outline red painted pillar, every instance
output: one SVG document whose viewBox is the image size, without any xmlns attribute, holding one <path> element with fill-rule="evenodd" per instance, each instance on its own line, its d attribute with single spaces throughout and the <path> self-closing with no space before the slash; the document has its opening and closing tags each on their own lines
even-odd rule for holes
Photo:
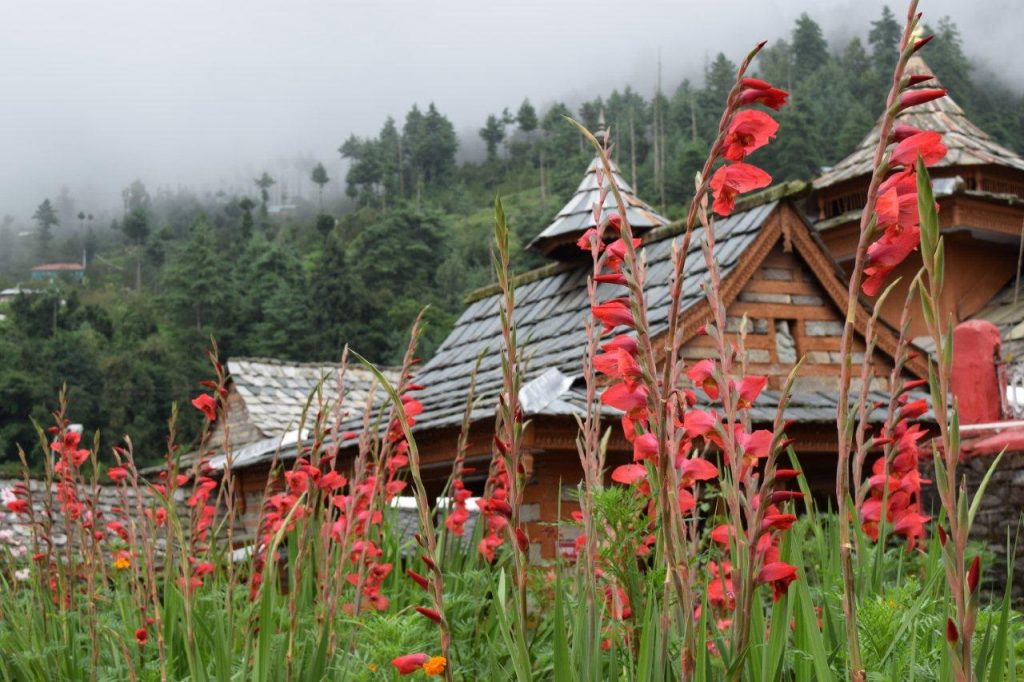
<svg viewBox="0 0 1024 682">
<path fill-rule="evenodd" d="M 954 330 L 954 352 L 951 381 L 951 389 L 958 402 L 960 423 L 967 424 L 994 422 L 1001 420 L 1001 390 L 996 364 L 1000 351 L 1001 340 L 998 328 L 990 322 L 979 320 L 972 320 L 959 324 Z"/>
</svg>

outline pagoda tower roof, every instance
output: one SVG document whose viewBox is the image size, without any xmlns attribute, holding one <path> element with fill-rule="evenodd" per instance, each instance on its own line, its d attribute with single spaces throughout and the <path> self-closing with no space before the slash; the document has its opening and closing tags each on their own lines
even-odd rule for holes
<svg viewBox="0 0 1024 682">
<path fill-rule="evenodd" d="M 914 107 L 899 113 L 897 122 L 921 129 L 940 132 L 948 149 L 946 157 L 934 167 L 939 168 L 983 166 L 997 166 L 1024 173 L 1024 160 L 1019 155 L 996 142 L 985 132 L 969 120 L 961 107 L 949 95 Z M 815 189 L 823 189 L 870 175 L 873 170 L 874 153 L 880 132 L 880 119 L 854 151 L 816 179 L 813 183 Z M 931 80 L 915 85 L 913 89 L 930 89 L 942 87 L 923 59 L 915 54 L 907 63 L 907 73 L 914 75 L 933 75 Z"/>
<path fill-rule="evenodd" d="M 571 253 L 576 256 L 575 242 L 586 230 L 595 226 L 593 207 L 598 200 L 600 192 L 597 181 L 597 170 L 603 166 L 600 157 L 595 157 L 589 165 L 574 194 L 545 229 L 528 244 L 528 248 L 553 258 L 560 259 Z M 617 165 L 610 161 L 615 182 L 626 205 L 627 219 L 634 234 L 638 236 L 670 222 L 637 196 L 634 190 L 623 178 Z M 609 189 L 602 208 L 602 221 L 617 210 L 616 198 L 610 189 L 609 179 L 605 177 L 605 186 Z"/>
</svg>

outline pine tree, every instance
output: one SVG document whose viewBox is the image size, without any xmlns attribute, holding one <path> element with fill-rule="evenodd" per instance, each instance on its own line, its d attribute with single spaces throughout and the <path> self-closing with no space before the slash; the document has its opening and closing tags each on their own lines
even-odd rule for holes
<svg viewBox="0 0 1024 682">
<path fill-rule="evenodd" d="M 49 246 L 52 239 L 52 228 L 59 224 L 59 220 L 50 199 L 47 198 L 39 205 L 33 215 L 33 220 L 37 221 L 37 229 L 36 233 L 38 254 L 42 258 L 46 258 L 49 253 Z"/>
<path fill-rule="evenodd" d="M 241 234 L 243 239 L 247 241 L 252 237 L 254 221 L 253 220 L 252 211 L 256 204 L 248 197 L 244 197 L 238 201 L 238 207 L 242 210 L 241 227 Z"/>
<path fill-rule="evenodd" d="M 789 91 L 793 90 L 793 53 L 789 42 L 784 39 L 780 39 L 762 49 L 757 58 L 758 69 L 760 77 Z"/>
<path fill-rule="evenodd" d="M 840 60 L 846 88 L 850 95 L 859 102 L 865 102 L 871 93 L 871 61 L 859 37 L 854 37 L 849 42 L 841 55 Z"/>
<path fill-rule="evenodd" d="M 330 179 L 326 170 L 322 163 L 318 162 L 311 172 L 311 181 L 316 184 L 318 188 L 318 206 L 319 210 L 323 211 L 323 193 L 324 187 L 330 180 Z"/>
<path fill-rule="evenodd" d="M 136 261 L 135 290 L 141 290 L 143 248 L 150 231 L 148 214 L 145 208 L 140 204 L 129 212 L 121 224 L 121 228 L 125 235 L 133 246 Z"/>
<path fill-rule="evenodd" d="M 973 66 L 963 51 L 962 42 L 958 27 L 948 16 L 939 20 L 937 31 L 926 24 L 924 30 L 926 35 L 934 35 L 934 38 L 926 50 L 928 64 L 934 74 L 954 99 L 969 111 L 976 102 L 976 95 L 971 76 Z"/>
<path fill-rule="evenodd" d="M 503 123 L 499 118 L 492 114 L 487 117 L 485 124 L 478 132 L 479 136 L 484 140 L 487 151 L 487 157 L 489 161 L 494 161 L 497 157 L 497 151 L 498 147 L 505 138 L 505 131 Z"/>
<path fill-rule="evenodd" d="M 868 36 L 868 41 L 871 48 L 871 58 L 874 74 L 875 86 L 879 93 L 884 93 L 888 86 L 887 81 L 891 79 L 893 67 L 898 57 L 898 48 L 902 33 L 902 29 L 888 6 L 884 6 L 880 18 L 872 23 Z"/>
<path fill-rule="evenodd" d="M 536 130 L 539 124 L 537 113 L 528 98 L 523 100 L 518 110 L 515 118 L 519 129 L 523 133 L 528 134 Z"/>
<path fill-rule="evenodd" d="M 260 208 L 262 216 L 266 217 L 268 213 L 269 194 L 269 190 L 276 182 L 265 170 L 260 177 L 253 181 L 260 190 L 261 202 Z"/>
<path fill-rule="evenodd" d="M 386 209 L 388 200 L 395 204 L 398 197 L 404 196 L 404 187 L 402 167 L 403 163 L 403 153 L 401 136 L 397 129 L 395 121 L 390 115 L 384 123 L 378 138 L 378 160 L 383 191 L 383 202 Z"/>
<path fill-rule="evenodd" d="M 825 65 L 829 59 L 828 45 L 823 36 L 820 26 L 805 12 L 798 18 L 791 37 L 793 84 L 794 89 L 818 69 Z"/>
</svg>

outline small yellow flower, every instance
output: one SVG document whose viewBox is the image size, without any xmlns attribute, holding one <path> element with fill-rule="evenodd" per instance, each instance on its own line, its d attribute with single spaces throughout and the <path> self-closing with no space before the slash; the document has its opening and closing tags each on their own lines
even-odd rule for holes
<svg viewBox="0 0 1024 682">
<path fill-rule="evenodd" d="M 368 664 L 368 668 L 371 673 L 377 671 L 378 667 L 376 663 L 370 663 Z"/>
<path fill-rule="evenodd" d="M 434 656 L 425 662 L 422 667 L 425 672 L 428 676 L 434 676 L 441 675 L 445 670 L 447 663 L 446 657 L 441 656 Z"/>
<path fill-rule="evenodd" d="M 129 568 L 131 564 L 130 560 L 123 556 L 119 556 L 113 563 L 113 567 L 118 570 L 124 570 Z"/>
</svg>

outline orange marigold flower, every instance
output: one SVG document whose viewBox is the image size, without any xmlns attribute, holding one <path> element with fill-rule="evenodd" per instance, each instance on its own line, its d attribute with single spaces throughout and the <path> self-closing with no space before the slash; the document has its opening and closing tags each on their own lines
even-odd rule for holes
<svg viewBox="0 0 1024 682">
<path fill-rule="evenodd" d="M 447 659 L 442 656 L 435 656 L 428 659 L 422 666 L 422 667 L 427 676 L 438 676 L 444 673 L 444 671 L 447 665 Z"/>
</svg>

